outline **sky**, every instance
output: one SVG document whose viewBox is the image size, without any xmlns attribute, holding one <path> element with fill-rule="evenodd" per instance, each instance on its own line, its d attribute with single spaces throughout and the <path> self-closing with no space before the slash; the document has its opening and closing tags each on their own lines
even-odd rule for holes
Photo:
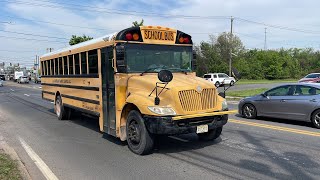
<svg viewBox="0 0 320 180">
<path fill-rule="evenodd" d="M 88 35 L 92 37 L 98 37 L 125 29 L 131 26 L 133 21 L 139 21 L 144 18 L 144 25 L 159 25 L 178 29 L 191 35 L 193 40 L 196 45 L 203 41 L 209 41 L 209 35 L 218 35 L 223 32 L 230 32 L 231 16 L 234 17 L 233 30 L 235 35 L 241 39 L 245 47 L 249 49 L 265 49 L 265 30 L 266 32 L 266 49 L 293 48 L 309 48 L 320 49 L 319 39 L 320 35 L 320 13 L 318 9 L 320 1 L 314 0 L 299 1 L 295 0 L 160 0 L 102 0 L 98 1 L 74 0 L 65 1 L 61 0 L 0 0 L 0 62 L 10 63 L 19 63 L 24 66 L 30 67 L 34 64 L 35 55 L 44 55 L 49 47 L 56 50 L 69 46 L 68 41 L 72 35 Z"/>
</svg>

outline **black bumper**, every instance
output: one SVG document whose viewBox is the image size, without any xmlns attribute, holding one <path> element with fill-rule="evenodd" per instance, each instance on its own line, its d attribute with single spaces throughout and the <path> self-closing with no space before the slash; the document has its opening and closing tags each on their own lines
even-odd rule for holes
<svg viewBox="0 0 320 180">
<path fill-rule="evenodd" d="M 196 133 L 197 126 L 207 124 L 209 129 L 214 129 L 218 127 L 221 127 L 227 123 L 228 119 L 228 115 L 218 115 L 216 116 L 200 117 L 181 120 L 175 120 L 175 121 L 170 117 L 145 116 L 144 117 L 146 127 L 150 133 L 157 134 L 174 135 L 179 134 Z"/>
</svg>

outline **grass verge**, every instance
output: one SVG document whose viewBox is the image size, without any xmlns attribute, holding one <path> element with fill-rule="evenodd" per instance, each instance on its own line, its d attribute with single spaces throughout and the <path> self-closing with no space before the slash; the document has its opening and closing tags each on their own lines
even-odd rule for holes
<svg viewBox="0 0 320 180">
<path fill-rule="evenodd" d="M 243 98 L 244 97 L 251 96 L 255 95 L 260 94 L 265 91 L 269 89 L 267 88 L 259 88 L 255 89 L 244 90 L 238 91 L 231 91 L 227 93 L 227 96 L 235 97 L 239 97 Z"/>
<path fill-rule="evenodd" d="M 3 180 L 20 180 L 21 178 L 20 171 L 18 170 L 18 166 L 16 162 L 16 161 L 13 160 L 7 155 L 2 152 L 1 153 L 1 148 L 0 151 L 0 179 Z"/>
<path fill-rule="evenodd" d="M 298 80 L 296 79 L 286 79 L 270 80 L 263 79 L 261 80 L 252 80 L 242 79 L 236 83 L 239 85 L 240 84 L 264 84 L 279 83 L 289 83 L 298 82 Z"/>
</svg>

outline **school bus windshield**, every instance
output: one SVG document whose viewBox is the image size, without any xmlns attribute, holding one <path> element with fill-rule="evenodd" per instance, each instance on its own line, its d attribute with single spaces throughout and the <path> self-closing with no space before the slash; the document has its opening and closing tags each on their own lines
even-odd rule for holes
<svg viewBox="0 0 320 180">
<path fill-rule="evenodd" d="M 126 44 L 126 50 L 127 72 L 135 73 L 146 72 L 144 71 L 151 72 L 158 72 L 163 69 L 169 70 L 173 72 L 190 72 L 191 70 L 192 51 L 192 47 L 186 46 L 178 46 L 156 45 L 152 45 L 130 44 Z"/>
</svg>

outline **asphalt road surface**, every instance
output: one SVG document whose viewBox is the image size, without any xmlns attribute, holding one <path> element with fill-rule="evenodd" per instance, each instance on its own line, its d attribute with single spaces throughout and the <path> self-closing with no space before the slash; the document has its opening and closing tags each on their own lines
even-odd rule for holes
<svg viewBox="0 0 320 180">
<path fill-rule="evenodd" d="M 196 135 L 183 135 L 175 137 L 162 137 L 158 140 L 156 148 L 152 154 L 145 156 L 139 156 L 132 153 L 124 142 L 99 132 L 97 120 L 84 116 L 79 116 L 67 121 L 59 121 L 53 112 L 53 104 L 41 99 L 41 90 L 37 84 L 24 84 L 20 85 L 10 82 L 6 82 L 4 87 L 0 87 L 0 140 L 2 136 L 17 152 L 26 166 L 33 179 L 107 179 L 251 179 L 320 179 L 320 130 L 312 127 L 310 123 L 273 119 L 246 120 L 236 115 L 230 116 L 230 120 L 224 128 L 221 137 L 211 142 L 202 142 L 198 140 Z M 230 109 L 236 109 L 236 103 L 230 103 Z M 47 172 L 45 177 L 43 171 Z"/>
</svg>

